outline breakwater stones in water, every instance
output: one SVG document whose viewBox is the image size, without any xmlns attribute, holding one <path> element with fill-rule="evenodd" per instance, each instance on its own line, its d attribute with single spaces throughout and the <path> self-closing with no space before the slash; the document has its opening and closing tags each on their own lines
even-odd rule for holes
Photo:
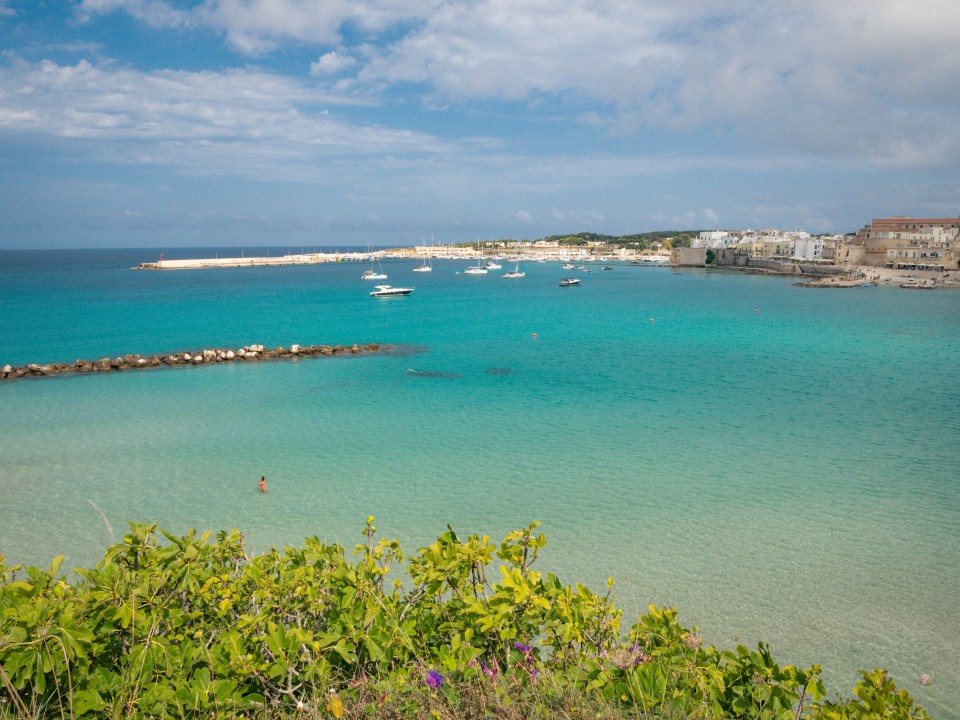
<svg viewBox="0 0 960 720">
<path fill-rule="evenodd" d="M 361 345 L 313 345 L 305 346 L 294 344 L 288 347 L 277 347 L 269 349 L 262 345 L 255 344 L 235 349 L 206 349 L 193 352 L 182 352 L 154 355 L 125 355 L 114 358 L 104 357 L 97 360 L 77 360 L 73 363 L 30 364 L 22 366 L 3 365 L 0 369 L 0 379 L 12 380 L 24 377 L 41 377 L 72 373 L 109 372 L 162 367 L 191 366 L 241 361 L 253 361 L 317 356 L 350 355 L 377 352 L 388 347 L 373 343 Z"/>
</svg>

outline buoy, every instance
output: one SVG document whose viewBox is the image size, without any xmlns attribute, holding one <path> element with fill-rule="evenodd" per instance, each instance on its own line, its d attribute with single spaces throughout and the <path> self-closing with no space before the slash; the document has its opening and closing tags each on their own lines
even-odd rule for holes
<svg viewBox="0 0 960 720">
<path fill-rule="evenodd" d="M 760 312 L 759 309 L 755 309 L 754 311 L 755 313 L 759 313 Z"/>
<path fill-rule="evenodd" d="M 537 337 L 537 333 L 532 333 L 532 337 Z"/>
<path fill-rule="evenodd" d="M 650 319 L 649 317 L 649 321 L 652 323 L 656 322 L 655 321 L 655 319 L 651 317 Z"/>
</svg>

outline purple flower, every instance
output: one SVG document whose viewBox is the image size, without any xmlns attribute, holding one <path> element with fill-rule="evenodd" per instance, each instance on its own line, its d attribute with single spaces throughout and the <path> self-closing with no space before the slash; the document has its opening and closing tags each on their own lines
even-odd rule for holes
<svg viewBox="0 0 960 720">
<path fill-rule="evenodd" d="M 528 663 L 532 662 L 532 657 L 533 647 L 529 645 L 521 643 L 515 643 L 513 647 L 517 650 L 521 652 L 523 656 L 523 662 Z"/>
<path fill-rule="evenodd" d="M 438 671 L 430 670 L 427 674 L 425 681 L 428 686 L 434 689 L 442 688 L 443 682 L 443 677 Z"/>
<path fill-rule="evenodd" d="M 482 670 L 483 673 L 488 676 L 491 680 L 495 680 L 498 674 L 499 670 L 498 662 L 494 656 L 491 662 L 491 666 L 488 666 L 486 662 L 484 661 L 481 662 Z"/>
</svg>

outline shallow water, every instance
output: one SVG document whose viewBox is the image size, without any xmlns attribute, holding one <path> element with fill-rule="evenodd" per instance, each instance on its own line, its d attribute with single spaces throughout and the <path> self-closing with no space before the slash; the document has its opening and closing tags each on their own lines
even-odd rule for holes
<svg viewBox="0 0 960 720">
<path fill-rule="evenodd" d="M 44 564 L 61 552 L 73 566 L 94 563 L 128 520 L 155 521 L 168 530 L 241 528 L 255 547 L 297 543 L 312 534 L 350 546 L 359 540 L 364 518 L 374 513 L 380 531 L 416 548 L 446 528 L 497 535 L 539 519 L 550 541 L 541 564 L 565 580 L 599 587 L 612 574 L 627 617 L 651 603 L 674 605 L 715 644 L 770 642 L 781 663 L 823 663 L 831 692 L 850 692 L 859 668 L 885 667 L 936 715 L 960 717 L 960 443 L 958 292 L 910 293 L 887 287 L 833 291 L 797 289 L 787 279 L 625 266 L 584 276 L 579 288 L 558 288 L 559 265 L 528 264 L 524 280 L 457 274 L 470 263 L 441 261 L 430 274 L 413 273 L 414 261 L 384 262 L 391 284 L 417 287 L 409 298 L 371 299 L 359 264 L 135 273 L 128 268 L 157 254 L 142 251 L 0 252 L 0 365 L 212 347 L 380 342 L 399 345 L 396 353 L 141 371 L 0 382 L 5 437 L 0 449 L 0 549 L 11 561 Z M 916 680 L 930 673 L 944 709 Z M 269 494 L 256 492 L 260 474 L 268 476 Z"/>
</svg>

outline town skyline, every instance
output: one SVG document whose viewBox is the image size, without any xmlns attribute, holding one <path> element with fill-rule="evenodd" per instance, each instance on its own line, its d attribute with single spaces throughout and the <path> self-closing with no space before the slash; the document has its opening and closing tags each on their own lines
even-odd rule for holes
<svg viewBox="0 0 960 720">
<path fill-rule="evenodd" d="M 0 248 L 283 246 L 393 246 L 506 238 L 537 238 L 585 230 L 613 236 L 676 228 L 779 228 L 831 234 L 853 233 L 877 216 L 951 217 L 960 193 L 960 74 L 960 50 L 953 37 L 960 6 L 939 0 L 907 6 L 891 1 L 830 4 L 749 2 L 745 4 L 576 1 L 560 12 L 539 0 L 462 2 L 367 0 L 342 5 L 311 0 L 70 0 L 60 3 L 0 0 Z"/>
</svg>

